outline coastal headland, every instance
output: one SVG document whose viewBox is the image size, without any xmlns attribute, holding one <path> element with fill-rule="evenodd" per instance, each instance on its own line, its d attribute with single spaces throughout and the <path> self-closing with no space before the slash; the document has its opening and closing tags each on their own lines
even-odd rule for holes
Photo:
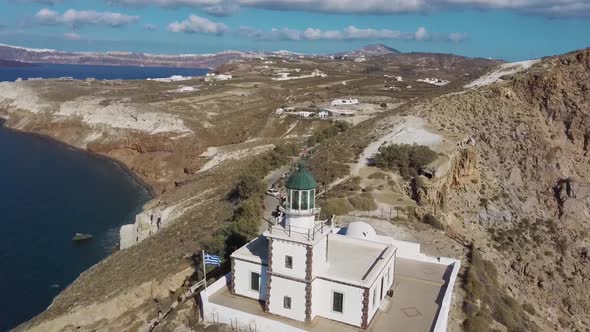
<svg viewBox="0 0 590 332">
<path fill-rule="evenodd" d="M 292 145 L 298 148 L 287 156 L 294 160 L 305 149 L 312 172 L 325 190 L 321 209 L 335 213 L 345 222 L 346 216 L 361 216 L 382 221 L 382 229 L 395 231 L 424 244 L 424 249 L 475 263 L 472 258 L 473 242 L 487 260 L 494 261 L 499 271 L 484 274 L 500 286 L 496 297 L 515 300 L 518 311 L 529 298 L 539 310 L 549 313 L 550 309 L 541 307 L 541 299 L 548 300 L 547 290 L 525 279 L 540 277 L 544 266 L 522 267 L 516 258 L 527 254 L 506 240 L 503 248 L 497 248 L 494 238 L 504 236 L 504 226 L 516 227 L 537 218 L 544 220 L 557 211 L 573 221 L 580 217 L 569 204 L 582 204 L 566 190 L 558 190 L 560 201 L 544 194 L 571 172 L 584 186 L 588 179 L 574 169 L 588 165 L 563 156 L 586 149 L 579 139 L 571 146 L 564 143 L 569 137 L 562 133 L 566 115 L 556 111 L 552 128 L 539 106 L 543 93 L 564 85 L 582 91 L 570 78 L 576 72 L 588 77 L 588 50 L 552 58 L 506 75 L 495 75 L 473 89 L 463 87 L 492 71 L 500 62 L 439 54 L 389 54 L 346 58 L 276 55 L 230 61 L 214 71 L 230 76 L 161 81 L 46 80 L 0 83 L 0 116 L 9 128 L 40 134 L 120 162 L 151 188 L 153 196 L 137 217 L 135 224 L 122 231 L 122 248 L 85 272 L 57 297 L 46 311 L 16 329 L 33 331 L 102 330 L 139 331 L 171 303 L 185 286 L 199 277 L 194 257 L 236 214 L 236 202 L 227 198 L 242 178 L 261 169 L 267 171 L 269 155 Z M 433 162 L 414 176 L 375 167 L 370 161 L 384 144 L 423 144 L 436 153 Z M 547 182 L 541 183 L 520 160 L 532 160 L 551 151 L 562 163 L 542 168 Z M 463 302 L 471 299 L 469 290 L 452 304 L 449 331 L 459 331 L 470 314 L 463 311 Z M 194 326 L 195 307 L 183 307 L 166 323 L 171 329 Z M 583 295 L 569 294 L 573 309 L 587 313 L 588 302 Z M 554 320 L 528 316 L 524 321 L 501 323 L 552 325 Z M 580 228 L 564 229 L 566 221 L 553 230 L 569 240 Z M 579 258 L 573 249 L 560 252 L 564 261 L 572 262 Z M 353 107 L 332 104 L 333 99 L 359 99 Z M 574 121 L 570 133 L 576 138 L 583 132 L 582 122 Z M 582 107 L 589 102 L 573 93 L 569 98 Z M 506 139 L 516 135 L 523 146 Z M 561 291 L 568 292 L 564 283 L 555 283 Z M 553 100 L 557 106 L 567 102 L 558 98 Z M 562 301 L 554 296 L 548 296 L 554 304 Z M 547 76 L 554 84 L 538 81 Z M 540 139 L 555 134 L 553 141 Z M 541 231 L 530 236 L 544 236 Z"/>
</svg>

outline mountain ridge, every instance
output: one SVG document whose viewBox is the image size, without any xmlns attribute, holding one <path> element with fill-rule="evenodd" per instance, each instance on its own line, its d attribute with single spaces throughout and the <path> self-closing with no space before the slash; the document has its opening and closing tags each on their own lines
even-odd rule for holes
<svg viewBox="0 0 590 332">
<path fill-rule="evenodd" d="M 374 44 L 369 44 L 357 49 L 347 52 L 342 52 L 335 54 L 342 56 L 376 56 L 394 54 L 399 54 L 404 53 L 394 48 L 388 46 L 382 43 L 378 43 Z"/>
<path fill-rule="evenodd" d="M 370 56 L 381 56 L 407 54 L 381 43 L 367 45 L 355 50 L 330 54 L 304 54 L 287 50 L 269 51 L 245 51 L 227 50 L 215 53 L 193 54 L 160 54 L 137 52 L 117 51 L 95 52 L 72 52 L 46 48 L 40 49 L 9 45 L 0 43 L 0 59 L 29 63 L 75 64 L 86 65 L 100 65 L 180 67 L 215 68 L 234 60 L 271 56 L 288 57 L 316 57 L 339 56 L 351 57 Z"/>
</svg>

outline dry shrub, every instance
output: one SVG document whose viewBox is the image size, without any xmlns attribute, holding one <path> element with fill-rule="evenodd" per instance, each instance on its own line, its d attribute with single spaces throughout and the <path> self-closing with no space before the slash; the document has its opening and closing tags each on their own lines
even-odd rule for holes
<svg viewBox="0 0 590 332">
<path fill-rule="evenodd" d="M 372 195 L 368 193 L 364 193 L 362 194 L 357 196 L 349 197 L 348 200 L 353 207 L 357 210 L 362 211 L 372 211 L 377 209 L 377 205 Z"/>
</svg>

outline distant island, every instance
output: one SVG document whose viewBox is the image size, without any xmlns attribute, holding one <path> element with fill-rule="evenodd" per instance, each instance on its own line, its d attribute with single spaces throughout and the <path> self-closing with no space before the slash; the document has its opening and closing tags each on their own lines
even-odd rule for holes
<svg viewBox="0 0 590 332">
<path fill-rule="evenodd" d="M 33 64 L 17 61 L 0 59 L 0 67 L 28 67 L 33 66 Z"/>
</svg>

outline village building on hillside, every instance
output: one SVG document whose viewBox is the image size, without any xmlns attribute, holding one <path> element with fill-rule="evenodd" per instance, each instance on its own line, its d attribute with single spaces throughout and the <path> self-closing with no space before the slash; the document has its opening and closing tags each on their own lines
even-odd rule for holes
<svg viewBox="0 0 590 332">
<path fill-rule="evenodd" d="M 264 233 L 231 254 L 231 272 L 201 292 L 204 320 L 226 323 L 241 329 L 272 332 L 327 331 L 353 331 L 370 328 L 374 331 L 389 331 L 393 325 L 401 331 L 419 326 L 426 330 L 445 331 L 454 282 L 461 263 L 453 259 L 427 257 L 419 252 L 419 244 L 401 241 L 377 233 L 368 223 L 352 222 L 345 228 L 336 228 L 331 217 L 322 221 L 316 201 L 317 185 L 313 177 L 302 164 L 286 181 L 286 198 L 281 205 L 277 216 Z M 421 317 L 407 321 L 397 313 L 404 309 L 411 318 L 418 312 Z M 425 275 L 408 279 L 408 271 Z M 434 281 L 419 281 L 430 278 Z"/>
<path fill-rule="evenodd" d="M 358 105 L 359 103 L 358 99 L 333 99 L 331 103 L 332 106 L 355 105 Z"/>
<path fill-rule="evenodd" d="M 207 82 L 214 81 L 218 81 L 229 80 L 233 78 L 234 77 L 230 74 L 221 74 L 211 73 L 207 73 L 205 77 L 205 81 L 209 81 Z"/>
</svg>

